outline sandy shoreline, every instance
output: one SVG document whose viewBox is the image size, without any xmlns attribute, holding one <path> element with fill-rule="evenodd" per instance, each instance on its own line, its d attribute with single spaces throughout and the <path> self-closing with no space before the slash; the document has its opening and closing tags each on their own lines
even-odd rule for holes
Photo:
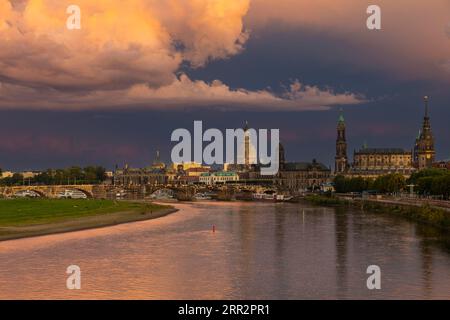
<svg viewBox="0 0 450 320">
<path fill-rule="evenodd" d="M 130 211 L 114 213 L 75 219 L 68 221 L 54 223 L 20 227 L 0 227 L 0 242 L 2 241 L 39 236 L 62 233 L 113 226 L 115 225 L 140 221 L 154 219 L 162 217 L 178 211 L 176 208 L 169 208 L 151 212 L 143 213 Z"/>
</svg>

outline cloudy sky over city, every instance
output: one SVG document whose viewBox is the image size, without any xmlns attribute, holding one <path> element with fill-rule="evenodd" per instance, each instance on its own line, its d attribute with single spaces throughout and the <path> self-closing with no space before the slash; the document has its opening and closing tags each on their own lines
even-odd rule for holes
<svg viewBox="0 0 450 320">
<path fill-rule="evenodd" d="M 57 0 L 0 0 L 0 167 L 4 169 L 41 169 L 71 165 L 101 164 L 111 169 L 115 165 L 145 166 L 152 161 L 156 149 L 160 149 L 164 159 L 168 162 L 171 147 L 170 134 L 176 128 L 192 129 L 194 120 L 203 120 L 204 126 L 222 129 L 240 127 L 246 119 L 254 128 L 279 128 L 288 160 L 307 161 L 315 158 L 328 165 L 333 164 L 336 121 L 341 107 L 346 119 L 350 152 L 367 142 L 368 146 L 412 148 L 423 114 L 422 96 L 429 95 L 438 159 L 450 158 L 450 0 L 411 1 L 319 0 L 112 0 L 75 0 L 70 2 Z M 382 10 L 382 30 L 367 30 L 367 6 L 376 3 Z M 81 10 L 81 30 L 68 30 L 66 8 L 75 3 Z"/>
</svg>

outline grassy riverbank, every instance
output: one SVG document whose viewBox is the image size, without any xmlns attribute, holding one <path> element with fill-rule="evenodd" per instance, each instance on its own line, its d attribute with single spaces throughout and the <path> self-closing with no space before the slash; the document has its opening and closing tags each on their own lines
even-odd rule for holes
<svg viewBox="0 0 450 320">
<path fill-rule="evenodd" d="M 87 229 L 107 226 L 129 222 L 157 218 L 175 211 L 173 207 L 149 203 L 106 200 L 74 200 L 36 199 L 13 199 L 11 200 L 0 200 L 0 240 L 4 240 L 18 238 Z"/>
<path fill-rule="evenodd" d="M 364 209 L 372 212 L 385 213 L 393 214 L 399 216 L 415 221 L 435 226 L 441 228 L 450 229 L 450 212 L 425 204 L 422 206 L 417 206 L 398 204 L 394 204 L 380 203 L 373 201 L 362 201 Z"/>
<path fill-rule="evenodd" d="M 326 196 L 312 195 L 305 197 L 305 200 L 315 205 L 334 206 L 353 206 L 376 213 L 391 214 L 405 218 L 414 221 L 434 226 L 441 228 L 450 229 L 450 212 L 443 209 L 438 208 L 425 204 L 422 206 L 418 206 L 403 204 L 384 203 L 375 201 L 358 199 L 353 201 L 341 199 L 333 196 L 330 197 Z"/>
<path fill-rule="evenodd" d="M 333 206 L 351 205 L 350 204 L 350 202 L 346 200 L 343 200 L 337 197 L 333 196 L 312 195 L 307 195 L 304 199 L 309 202 L 316 205 Z"/>
</svg>

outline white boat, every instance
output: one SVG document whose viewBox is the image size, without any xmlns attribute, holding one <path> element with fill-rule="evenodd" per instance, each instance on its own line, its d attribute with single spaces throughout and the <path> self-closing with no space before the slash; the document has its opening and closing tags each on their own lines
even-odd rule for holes
<svg viewBox="0 0 450 320">
<path fill-rule="evenodd" d="M 276 195 L 276 201 L 289 201 L 293 199 L 293 196 L 281 195 Z"/>
<path fill-rule="evenodd" d="M 169 189 L 161 189 L 156 191 L 148 197 L 151 199 L 154 200 L 171 200 L 175 199 L 175 195 L 173 191 Z"/>
<path fill-rule="evenodd" d="M 194 198 L 197 200 L 211 200 L 212 198 L 212 197 L 205 193 L 199 193 L 195 194 Z"/>
<path fill-rule="evenodd" d="M 116 196 L 116 199 L 121 199 L 125 198 L 126 194 L 127 194 L 125 190 L 121 190 L 117 192 L 115 196 Z"/>
<path fill-rule="evenodd" d="M 288 196 L 280 194 L 272 193 L 254 193 L 253 195 L 253 199 L 259 201 L 265 201 L 280 202 L 292 200 L 293 198 L 292 196 Z"/>
</svg>

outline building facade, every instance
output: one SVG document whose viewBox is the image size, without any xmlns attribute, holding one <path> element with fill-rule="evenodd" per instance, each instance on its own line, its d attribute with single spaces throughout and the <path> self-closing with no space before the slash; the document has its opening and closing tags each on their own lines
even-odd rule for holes
<svg viewBox="0 0 450 320">
<path fill-rule="evenodd" d="M 421 130 L 416 138 L 413 150 L 408 150 L 401 148 L 369 148 L 365 146 L 357 151 L 354 151 L 353 157 L 353 161 L 350 166 L 347 156 L 346 125 L 341 112 L 338 122 L 337 129 L 336 151 L 335 160 L 335 174 L 375 177 L 393 173 L 399 173 L 409 177 L 415 171 L 433 167 L 435 160 L 434 138 L 432 132 L 429 114 L 428 97 L 425 95 L 425 113 Z"/>
<path fill-rule="evenodd" d="M 239 176 L 237 173 L 228 171 L 226 172 L 223 171 L 221 172 L 205 173 L 201 174 L 199 178 L 199 182 L 202 184 L 211 185 L 220 184 L 224 184 L 232 182 L 238 182 L 239 180 Z"/>
<path fill-rule="evenodd" d="M 433 166 L 434 168 L 450 170 L 450 159 L 446 160 L 444 160 L 434 163 Z"/>
<path fill-rule="evenodd" d="M 413 163 L 413 158 L 412 151 L 399 148 L 369 148 L 365 147 L 354 152 L 353 163 L 348 173 L 355 175 L 368 176 L 376 176 L 394 173 L 399 173 L 409 177 L 415 170 Z"/>
<path fill-rule="evenodd" d="M 280 156 L 280 169 L 277 175 L 274 179 L 274 184 L 280 188 L 294 192 L 299 192 L 309 190 L 319 190 L 324 185 L 330 182 L 331 178 L 331 169 L 313 159 L 313 162 L 284 162 L 284 152 Z"/>
<path fill-rule="evenodd" d="M 126 165 L 125 168 L 117 170 L 114 173 L 113 184 L 126 186 L 133 185 L 163 185 L 171 183 L 170 175 L 166 174 L 165 170 L 158 169 L 144 168 L 130 168 Z"/>
<path fill-rule="evenodd" d="M 127 163 L 122 170 L 118 168 L 114 171 L 112 181 L 114 185 L 130 186 L 131 185 L 163 185 L 172 184 L 176 182 L 176 171 L 166 167 L 166 166 L 160 159 L 160 154 L 158 150 L 156 153 L 156 157 L 150 166 L 143 168 L 130 168 Z"/>
</svg>

